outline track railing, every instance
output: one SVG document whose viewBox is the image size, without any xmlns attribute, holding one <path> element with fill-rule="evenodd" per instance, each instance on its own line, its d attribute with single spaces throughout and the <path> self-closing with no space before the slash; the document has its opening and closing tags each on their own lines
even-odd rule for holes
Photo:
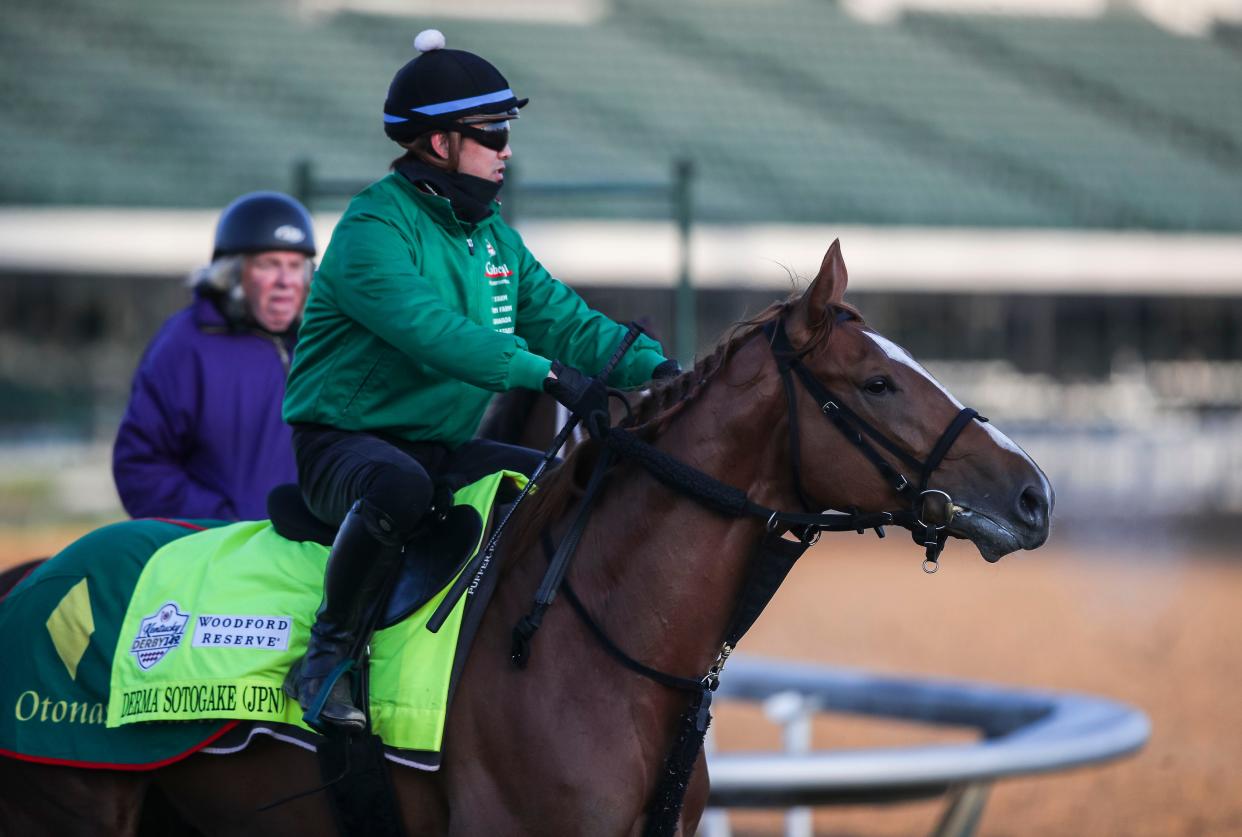
<svg viewBox="0 0 1242 837">
<path fill-rule="evenodd" d="M 678 249 L 676 286 L 674 302 L 676 356 L 687 368 L 693 365 L 697 343 L 696 295 L 692 280 L 691 251 L 691 232 L 694 222 L 694 165 L 689 159 L 678 158 L 671 161 L 669 180 L 646 181 L 526 181 L 517 176 L 521 169 L 509 164 L 504 214 L 509 223 L 514 224 L 529 201 L 543 199 L 585 198 L 600 201 L 624 197 L 653 199 L 664 203 L 677 229 Z M 324 177 L 318 173 L 312 161 L 304 159 L 295 162 L 292 172 L 292 193 L 309 209 L 326 199 L 336 202 L 350 198 L 368 185 L 368 181 L 348 178 Z"/>
<path fill-rule="evenodd" d="M 770 716 L 784 727 L 784 753 L 708 753 L 712 808 L 794 808 L 787 820 L 787 835 L 810 835 L 810 815 L 804 806 L 905 801 L 945 795 L 950 803 L 934 833 L 939 837 L 961 837 L 975 833 L 991 784 L 999 779 L 1055 771 L 1117 759 L 1140 749 L 1150 736 L 1150 722 L 1141 711 L 1115 701 L 1083 694 L 1002 687 L 988 684 L 878 675 L 863 671 L 747 658 L 734 658 L 722 677 L 719 699 L 761 701 Z M 819 751 L 810 749 L 811 718 L 818 712 L 854 714 L 979 730 L 980 740 L 909 747 Z M 709 810 L 702 830 L 711 837 L 728 835 L 727 819 L 720 810 Z"/>
</svg>

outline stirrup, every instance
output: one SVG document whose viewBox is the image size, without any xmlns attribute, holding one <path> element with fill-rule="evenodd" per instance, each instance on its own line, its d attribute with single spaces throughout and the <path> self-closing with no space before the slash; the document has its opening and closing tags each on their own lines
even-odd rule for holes
<svg viewBox="0 0 1242 837">
<path fill-rule="evenodd" d="M 323 710 L 337 689 L 344 686 L 340 678 L 354 669 L 355 665 L 353 659 L 345 659 L 338 663 L 327 675 L 320 679 L 314 698 L 308 706 L 304 704 L 303 722 L 316 731 L 326 735 L 335 732 L 360 732 L 366 728 L 366 713 L 354 705 L 352 699 L 337 701 L 358 713 L 358 719 L 324 719 Z M 301 679 L 301 660 L 290 669 L 286 679 L 284 691 L 301 703 L 302 687 L 306 681 Z"/>
</svg>

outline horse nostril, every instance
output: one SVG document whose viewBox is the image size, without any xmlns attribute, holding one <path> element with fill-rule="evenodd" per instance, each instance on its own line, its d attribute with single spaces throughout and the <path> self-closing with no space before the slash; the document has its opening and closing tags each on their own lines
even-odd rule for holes
<svg viewBox="0 0 1242 837">
<path fill-rule="evenodd" d="M 1047 524 L 1049 507 L 1049 501 L 1045 494 L 1035 486 L 1027 485 L 1020 494 L 1017 501 L 1018 513 L 1019 518 L 1034 529 L 1041 529 Z"/>
</svg>

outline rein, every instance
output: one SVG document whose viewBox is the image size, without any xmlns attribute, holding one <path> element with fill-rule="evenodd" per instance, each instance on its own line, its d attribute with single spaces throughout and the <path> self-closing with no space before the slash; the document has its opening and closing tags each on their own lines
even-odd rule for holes
<svg viewBox="0 0 1242 837">
<path fill-rule="evenodd" d="M 988 421 L 972 408 L 962 408 L 937 440 L 926 460 L 921 461 L 908 453 L 847 406 L 821 383 L 801 361 L 802 353 L 794 349 L 787 336 L 782 317 L 764 326 L 763 333 L 767 336 L 785 389 L 789 418 L 790 453 L 796 493 L 804 506 L 808 506 L 800 472 L 800 445 L 794 375 L 819 405 L 822 413 L 874 466 L 888 485 L 901 497 L 909 502 L 909 508 L 889 513 L 892 522 L 909 530 L 915 542 L 925 546 L 924 572 L 934 573 L 948 536 L 947 529 L 958 509 L 947 492 L 928 488 L 928 482 L 960 434 L 972 420 Z M 917 470 L 920 475 L 917 487 L 899 470 L 891 465 L 867 438 L 873 440 L 901 462 Z M 841 312 L 838 322 L 851 317 L 848 312 Z"/>
<path fill-rule="evenodd" d="M 783 317 L 763 326 L 781 376 L 788 406 L 791 462 L 795 490 L 805 511 L 793 512 L 772 509 L 752 501 L 745 492 L 668 455 L 623 428 L 611 427 L 602 440 L 604 446 L 572 525 L 556 549 L 545 532 L 543 542 L 550 563 L 530 611 L 514 626 L 511 659 L 517 668 L 526 668 L 531 652 L 531 642 L 558 590 L 563 589 L 576 615 L 605 650 L 626 668 L 663 686 L 688 692 L 693 696 L 679 720 L 676 737 L 647 810 L 644 837 L 661 837 L 676 832 L 689 780 L 711 718 L 710 705 L 722 671 L 735 646 L 766 607 L 795 563 L 824 531 L 855 531 L 860 534 L 871 528 L 882 538 L 885 525 L 894 524 L 910 530 L 915 541 L 925 547 L 924 571 L 935 572 L 956 508 L 948 494 L 926 485 L 961 432 L 972 420 L 987 421 L 971 408 L 962 408 L 938 439 L 926 460 L 916 459 L 842 403 L 804 364 L 785 333 Z M 660 483 L 727 517 L 753 517 L 763 520 L 766 529 L 754 549 L 747 577 L 713 664 L 699 679 L 660 672 L 634 659 L 612 640 L 592 617 L 565 578 L 569 563 L 584 532 L 615 456 L 633 460 Z M 909 502 L 909 508 L 875 513 L 811 511 L 801 476 L 795 376 L 820 406 L 821 412 L 874 466 L 897 495 Z M 873 441 L 920 475 L 917 488 L 874 447 Z M 785 533 L 795 534 L 797 541 L 784 538 Z M 838 321 L 851 315 L 843 311 Z"/>
</svg>

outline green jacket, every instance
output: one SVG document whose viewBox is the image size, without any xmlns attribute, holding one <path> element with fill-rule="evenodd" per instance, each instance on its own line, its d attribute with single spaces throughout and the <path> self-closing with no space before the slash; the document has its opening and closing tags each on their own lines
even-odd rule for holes
<svg viewBox="0 0 1242 837">
<path fill-rule="evenodd" d="M 517 388 L 540 389 L 554 358 L 594 375 L 607 362 L 626 329 L 588 307 L 576 293 L 550 275 L 526 248 L 519 235 L 495 213 L 473 227 L 457 220 L 447 199 L 421 192 L 401 174 L 392 173 L 356 195 L 336 227 L 310 290 L 282 410 L 286 421 L 322 424 L 345 430 L 379 430 L 412 441 L 434 441 L 456 446 L 472 438 L 492 393 Z M 615 385 L 632 386 L 645 382 L 664 357 L 657 342 L 641 335 L 609 380 Z"/>
</svg>

